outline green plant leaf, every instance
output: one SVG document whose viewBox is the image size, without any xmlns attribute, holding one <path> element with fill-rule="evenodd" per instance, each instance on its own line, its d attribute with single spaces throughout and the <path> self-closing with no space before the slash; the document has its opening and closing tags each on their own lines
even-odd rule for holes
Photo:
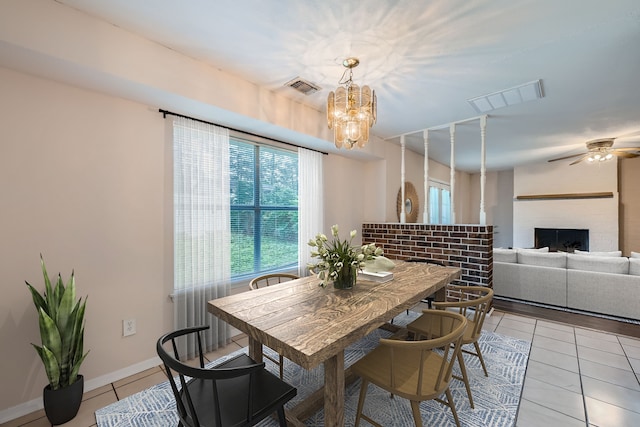
<svg viewBox="0 0 640 427">
<path fill-rule="evenodd" d="M 55 304 L 51 282 L 49 278 L 43 258 L 41 253 L 41 266 L 43 274 L 45 285 L 44 297 L 46 301 L 46 307 L 47 307 L 46 311 L 49 316 L 53 318 L 56 318 L 56 313 L 51 311 L 55 309 Z"/>
<path fill-rule="evenodd" d="M 48 314 L 48 311 L 46 301 L 34 287 L 27 282 L 25 280 L 25 282 L 29 289 L 32 295 L 32 298 L 35 306 L 38 312 L 42 307 Z"/>
<path fill-rule="evenodd" d="M 75 292 L 75 287 L 72 273 L 69 283 L 60 298 L 57 313 L 56 324 L 61 334 L 63 350 L 67 351 L 71 348 L 70 344 L 72 340 L 75 320 L 74 313 L 76 309 Z M 59 285 L 61 282 L 60 278 Z"/>
<path fill-rule="evenodd" d="M 62 351 L 62 344 L 60 334 L 55 323 L 43 309 L 40 309 L 39 314 L 39 325 L 42 342 L 42 346 L 47 348 L 51 351 L 58 362 L 62 359 L 61 353 Z"/>
<path fill-rule="evenodd" d="M 69 375 L 67 380 L 68 384 L 66 385 L 70 385 L 75 382 L 79 372 L 79 369 L 82 363 L 88 354 L 90 352 L 88 351 L 83 355 L 74 363 L 73 368 Z M 77 353 L 80 354 L 82 353 Z"/>
<path fill-rule="evenodd" d="M 56 389 L 60 387 L 60 372 L 58 363 L 53 353 L 47 348 L 38 346 L 32 343 L 32 345 L 36 350 L 40 357 L 43 363 L 45 370 L 47 376 L 52 389 Z"/>
</svg>

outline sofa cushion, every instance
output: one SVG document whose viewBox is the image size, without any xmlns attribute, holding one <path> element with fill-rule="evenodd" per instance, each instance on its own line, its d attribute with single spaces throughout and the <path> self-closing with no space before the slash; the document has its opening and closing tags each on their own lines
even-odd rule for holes
<svg viewBox="0 0 640 427">
<path fill-rule="evenodd" d="M 636 257 L 638 258 L 629 258 L 629 275 L 640 276 L 640 257 Z"/>
<path fill-rule="evenodd" d="M 630 255 L 631 258 L 640 258 L 640 252 L 634 252 L 632 251 Z"/>
<path fill-rule="evenodd" d="M 567 254 L 567 268 L 578 270 L 599 272 L 621 274 L 629 274 L 629 259 L 625 257 L 607 257 L 587 255 L 571 254 Z"/>
<path fill-rule="evenodd" d="M 524 252 L 549 252 L 549 247 L 543 247 L 539 248 L 519 248 L 515 249 L 519 252 L 521 251 Z"/>
<path fill-rule="evenodd" d="M 513 249 L 493 248 L 493 260 L 494 262 L 517 263 L 517 250 Z"/>
<path fill-rule="evenodd" d="M 611 257 L 618 257 L 622 256 L 622 251 L 615 251 L 601 252 L 597 252 L 581 251 L 576 249 L 573 254 L 584 255 L 598 256 Z"/>
<path fill-rule="evenodd" d="M 556 252 L 548 253 L 544 252 L 522 251 L 518 251 L 518 263 L 521 264 L 559 268 L 566 268 L 566 258 L 567 254 L 563 252 Z"/>
</svg>

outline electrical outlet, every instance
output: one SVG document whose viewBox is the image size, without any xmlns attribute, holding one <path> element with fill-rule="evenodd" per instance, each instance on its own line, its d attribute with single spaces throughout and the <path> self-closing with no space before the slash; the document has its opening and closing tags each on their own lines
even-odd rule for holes
<svg viewBox="0 0 640 427">
<path fill-rule="evenodd" d="M 123 320 L 123 335 L 124 337 L 132 335 L 136 333 L 136 319 L 125 319 L 127 320 Z"/>
</svg>

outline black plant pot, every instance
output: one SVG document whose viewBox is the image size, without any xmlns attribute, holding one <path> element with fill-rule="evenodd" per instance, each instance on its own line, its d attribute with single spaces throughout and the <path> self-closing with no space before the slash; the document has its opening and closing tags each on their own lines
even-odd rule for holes
<svg viewBox="0 0 640 427">
<path fill-rule="evenodd" d="M 77 380 L 72 384 L 66 387 L 54 390 L 48 385 L 44 388 L 43 395 L 45 413 L 52 425 L 64 424 L 74 418 L 77 414 L 82 400 L 84 385 L 84 380 L 82 375 L 78 375 Z"/>
</svg>

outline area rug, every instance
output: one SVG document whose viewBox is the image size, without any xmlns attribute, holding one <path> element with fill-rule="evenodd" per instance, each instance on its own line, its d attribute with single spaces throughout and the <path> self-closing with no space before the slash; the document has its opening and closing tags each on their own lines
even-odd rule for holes
<svg viewBox="0 0 640 427">
<path fill-rule="evenodd" d="M 514 426 L 531 344 L 529 341 L 516 339 L 485 331 L 479 342 L 490 376 L 485 377 L 478 358 L 465 354 L 465 362 L 469 376 L 476 409 L 471 409 L 463 382 L 452 379 L 451 389 L 462 426 L 482 426 L 503 427 Z M 140 392 L 96 411 L 95 415 L 98 427 L 165 427 L 178 425 L 174 400 L 168 381 Z M 390 398 L 390 394 L 370 384 L 365 403 L 365 413 L 386 427 L 405 427 L 414 423 L 409 402 L 401 398 Z M 319 388 L 323 382 L 323 366 L 308 371 L 285 359 L 284 380 L 298 388 L 298 395 L 286 405 L 293 406 Z M 420 405 L 423 424 L 433 426 L 455 426 L 451 411 L 446 407 L 434 401 L 427 401 Z M 379 339 L 390 336 L 388 331 L 378 330 L 345 349 L 345 365 L 349 366 L 377 345 Z M 360 385 L 360 379 L 345 388 L 345 425 L 351 427 L 354 423 Z M 321 410 L 305 421 L 306 426 L 324 426 L 323 411 Z M 405 325 L 418 316 L 414 311 L 394 318 L 395 325 Z M 208 365 L 212 366 L 241 352 L 248 352 L 245 347 Z M 267 418 L 259 426 L 277 426 L 277 421 Z M 267 368 L 277 375 L 277 367 L 267 360 Z M 367 426 L 368 422 L 364 421 L 360 425 Z M 264 352 L 272 351 L 265 347 Z"/>
</svg>

